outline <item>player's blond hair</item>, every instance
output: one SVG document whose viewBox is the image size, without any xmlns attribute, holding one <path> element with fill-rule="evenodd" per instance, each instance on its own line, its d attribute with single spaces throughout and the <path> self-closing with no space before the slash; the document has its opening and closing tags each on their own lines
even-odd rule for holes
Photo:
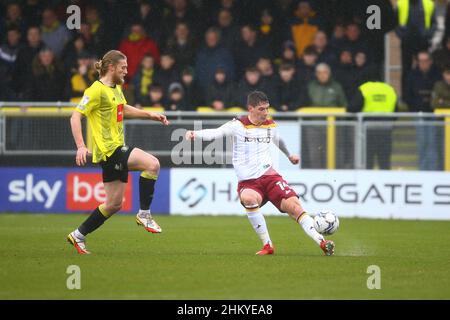
<svg viewBox="0 0 450 320">
<path fill-rule="evenodd" d="M 127 59 L 125 55 L 121 52 L 117 50 L 110 50 L 104 55 L 102 59 L 96 62 L 95 62 L 94 66 L 97 72 L 99 73 L 100 77 L 105 76 L 108 70 L 108 66 L 111 65 L 115 66 L 121 60 L 125 60 Z"/>
</svg>

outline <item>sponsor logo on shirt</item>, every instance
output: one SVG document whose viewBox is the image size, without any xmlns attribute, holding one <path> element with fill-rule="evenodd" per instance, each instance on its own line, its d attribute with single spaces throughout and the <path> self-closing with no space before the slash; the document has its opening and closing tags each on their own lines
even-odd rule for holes
<svg viewBox="0 0 450 320">
<path fill-rule="evenodd" d="M 119 104 L 117 107 L 117 122 L 122 122 L 123 120 L 123 104 Z"/>
<path fill-rule="evenodd" d="M 271 141 L 271 137 L 267 136 L 268 137 L 245 137 L 244 142 L 249 142 L 266 143 L 270 143 Z"/>
<path fill-rule="evenodd" d="M 79 103 L 77 107 L 80 110 L 85 110 L 85 107 L 88 102 L 89 102 L 90 98 L 90 97 L 86 95 L 85 94 Z"/>
</svg>

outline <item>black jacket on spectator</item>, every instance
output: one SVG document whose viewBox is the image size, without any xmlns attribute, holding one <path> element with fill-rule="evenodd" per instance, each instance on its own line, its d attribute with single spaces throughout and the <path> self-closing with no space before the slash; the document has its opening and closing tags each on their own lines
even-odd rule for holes
<svg viewBox="0 0 450 320">
<path fill-rule="evenodd" d="M 325 63 L 329 65 L 329 66 L 333 66 L 337 64 L 338 63 L 338 59 L 337 52 L 332 49 L 331 48 L 329 44 L 322 53 L 318 53 L 318 56 L 317 63 Z"/>
<path fill-rule="evenodd" d="M 338 52 L 336 53 L 339 55 L 341 51 L 346 50 L 350 51 L 353 57 L 357 52 L 362 52 L 366 54 L 366 58 L 368 62 L 372 62 L 373 57 L 373 53 L 371 50 L 369 45 L 365 39 L 362 37 L 355 41 L 351 41 L 347 39 L 344 39 L 340 47 L 337 48 Z"/>
<path fill-rule="evenodd" d="M 432 56 L 433 58 L 434 64 L 442 71 L 446 68 L 450 68 L 450 50 L 446 48 L 448 47 L 444 47 L 442 48 L 437 50 L 433 52 Z"/>
<path fill-rule="evenodd" d="M 175 38 L 170 38 L 167 44 L 167 51 L 172 54 L 176 62 L 176 65 L 179 70 L 183 70 L 185 68 L 189 66 L 193 66 L 194 65 L 197 49 L 196 43 L 190 38 L 186 43 L 182 45 L 177 42 Z"/>
<path fill-rule="evenodd" d="M 205 101 L 207 105 L 211 105 L 213 101 L 219 100 L 224 103 L 225 108 L 233 106 L 234 98 L 234 92 L 235 92 L 233 84 L 231 82 L 227 81 L 221 84 L 215 80 L 209 87 L 207 91 Z"/>
<path fill-rule="evenodd" d="M 255 66 L 259 58 L 264 57 L 268 57 L 270 53 L 267 48 L 261 41 L 257 40 L 254 46 L 248 46 L 248 44 L 242 41 L 240 41 L 237 43 L 233 53 L 236 65 L 236 70 L 237 78 L 241 78 L 244 73 L 246 68 L 250 67 Z"/>
<path fill-rule="evenodd" d="M 228 27 L 222 27 L 218 26 L 221 32 L 220 44 L 225 47 L 231 50 L 235 47 L 236 40 L 239 39 L 240 34 L 239 33 L 239 28 L 235 25 L 233 24 Z"/>
<path fill-rule="evenodd" d="M 181 82 L 178 70 L 174 67 L 171 68 L 167 70 L 165 70 L 161 68 L 157 68 L 155 71 L 153 78 L 153 83 L 156 83 L 161 85 L 164 91 L 164 94 L 167 95 L 168 93 L 168 89 L 170 85 L 171 84 L 175 82 Z"/>
<path fill-rule="evenodd" d="M 203 1 L 203 6 L 209 14 L 209 21 L 206 21 L 208 25 L 212 25 L 216 22 L 218 14 L 219 14 L 220 10 L 224 9 L 228 9 L 231 13 L 233 18 L 233 24 L 241 24 L 241 16 L 243 13 L 243 8 L 244 6 L 243 1 L 231 1 L 231 7 L 227 7 L 222 4 L 222 1 Z"/>
<path fill-rule="evenodd" d="M 142 24 L 148 36 L 157 42 L 158 46 L 161 47 L 163 43 L 162 41 L 163 35 L 163 31 L 161 27 L 163 14 L 163 6 L 155 1 L 154 4 L 150 3 L 151 8 L 148 14 L 145 16 L 142 15 L 140 10 L 137 8 L 133 10 L 134 16 L 132 21 Z"/>
<path fill-rule="evenodd" d="M 245 78 L 243 78 L 239 83 L 235 92 L 236 92 L 234 100 L 234 103 L 238 106 L 245 107 L 247 103 L 247 95 L 251 92 L 257 90 L 263 91 L 263 87 L 262 82 L 261 80 L 256 83 L 255 85 L 251 85 L 251 84 L 247 82 Z"/>
<path fill-rule="evenodd" d="M 45 7 L 45 5 L 44 1 L 24 1 L 21 6 L 22 8 L 23 16 L 28 26 L 35 26 L 40 25 L 41 21 L 42 13 Z M 27 33 L 22 33 L 22 37 L 23 36 Z"/>
<path fill-rule="evenodd" d="M 203 99 L 201 94 L 201 90 L 198 85 L 196 81 L 194 80 L 190 85 L 186 85 L 183 81 L 182 85 L 184 90 L 184 92 L 185 110 L 190 111 L 195 111 L 197 107 L 203 104 Z"/>
<path fill-rule="evenodd" d="M 441 79 L 441 75 L 439 71 L 433 66 L 432 66 L 430 70 L 426 73 L 421 72 L 419 69 L 415 69 L 410 72 L 407 79 L 406 88 L 407 92 L 404 98 L 405 101 L 408 105 L 408 110 L 412 112 L 432 112 L 433 110 L 431 107 L 431 95 L 434 84 Z"/>
<path fill-rule="evenodd" d="M 370 48 L 372 55 L 372 62 L 379 63 L 383 61 L 384 57 L 384 35 L 395 27 L 398 19 L 398 15 L 394 11 L 392 3 L 397 1 L 383 0 L 365 0 L 361 1 L 349 0 L 341 0 L 337 1 L 323 1 L 323 2 L 328 10 L 329 17 L 328 21 L 332 23 L 339 19 L 343 22 L 356 21 L 361 21 L 361 37 L 365 39 L 370 46 Z M 380 10 L 380 29 L 368 29 L 365 25 L 369 15 L 366 11 L 370 5 L 376 5 Z M 332 41 L 335 42 L 336 38 Z"/>
<path fill-rule="evenodd" d="M 358 87 L 358 81 L 354 80 L 357 79 L 357 69 L 351 64 L 346 64 L 338 63 L 333 69 L 333 78 L 341 84 L 348 101 L 354 96 Z"/>
<path fill-rule="evenodd" d="M 18 53 L 23 46 L 20 42 L 15 46 L 11 46 L 10 44 L 6 43 L 5 43 L 0 46 L 0 63 L 2 63 L 9 68 L 9 72 L 13 72 L 17 61 L 17 57 Z"/>
<path fill-rule="evenodd" d="M 215 72 L 218 67 L 220 67 L 224 69 L 228 79 L 235 79 L 235 67 L 233 57 L 230 51 L 226 48 L 220 45 L 212 48 L 205 46 L 198 51 L 196 60 L 195 71 L 196 79 L 204 92 L 213 81 Z"/>
<path fill-rule="evenodd" d="M 259 38 L 262 45 L 265 48 L 267 56 L 274 60 L 275 56 L 280 54 L 281 45 L 282 39 L 280 35 L 281 30 L 274 22 L 270 27 L 269 31 L 265 32 L 261 29 L 264 28 L 260 26 L 260 34 Z"/>
<path fill-rule="evenodd" d="M 370 74 L 373 74 L 374 72 L 378 72 L 378 68 L 374 65 L 370 64 L 366 64 L 362 66 L 356 66 L 355 64 L 355 78 L 354 83 L 356 87 L 357 88 L 364 83 L 370 80 Z"/>
<path fill-rule="evenodd" d="M 108 31 L 109 35 L 123 35 L 125 28 L 130 22 L 130 17 L 131 19 L 135 16 L 139 9 L 137 2 L 129 1 L 97 1 L 100 14 L 105 24 L 105 27 Z M 121 36 L 111 36 L 109 46 L 108 44 L 109 49 L 116 48 L 118 47 L 122 38 Z"/>
<path fill-rule="evenodd" d="M 144 106 L 157 107 L 161 107 L 166 108 L 167 104 L 167 99 L 164 95 L 161 99 L 161 100 L 156 101 L 151 98 L 150 94 L 142 98 L 141 103 Z"/>
<path fill-rule="evenodd" d="M 2 62 L 0 62 L 0 101 L 14 101 L 16 96 L 15 93 L 12 89 L 12 76 L 10 71 L 9 70 L 8 66 Z"/>
<path fill-rule="evenodd" d="M 53 63 L 49 68 L 45 68 L 37 62 L 37 56 L 33 62 L 30 91 L 28 98 L 31 101 L 63 101 L 65 98 L 65 84 L 66 84 L 64 71 L 61 66 L 57 63 Z"/>
<path fill-rule="evenodd" d="M 269 100 L 270 101 L 276 97 L 277 93 L 275 83 L 276 75 L 271 75 L 273 76 L 261 76 L 262 90 L 267 96 Z"/>
<path fill-rule="evenodd" d="M 184 98 L 183 99 L 179 101 L 175 101 L 168 99 L 165 109 L 169 111 L 187 111 L 188 109 L 186 106 L 186 102 Z"/>
<path fill-rule="evenodd" d="M 293 79 L 289 82 L 285 82 L 278 76 L 275 82 L 276 93 L 273 99 L 271 99 L 271 105 L 275 107 L 277 110 L 281 110 L 280 107 L 285 104 L 289 109 L 285 111 L 291 111 L 295 110 L 300 107 L 301 99 L 301 90 L 299 83 L 294 75 Z"/>
<path fill-rule="evenodd" d="M 71 69 L 76 69 L 78 65 L 78 62 L 77 62 L 79 55 L 81 52 L 90 54 L 86 41 L 83 40 L 85 45 L 83 49 L 79 52 L 77 50 L 74 44 L 78 37 L 82 36 L 77 36 L 77 38 L 72 39 L 71 41 L 66 44 L 61 54 L 61 60 L 63 63 L 66 72 L 69 73 L 73 70 Z"/>
<path fill-rule="evenodd" d="M 19 100 L 23 100 L 25 92 L 27 91 L 26 88 L 30 84 L 26 82 L 28 81 L 32 72 L 32 63 L 33 59 L 37 56 L 40 50 L 44 47 L 44 43 L 42 41 L 38 47 L 32 47 L 28 45 L 20 49 L 18 53 L 16 63 L 15 62 L 14 81 L 15 91 L 17 92 L 17 96 Z"/>
<path fill-rule="evenodd" d="M 205 19 L 203 16 L 204 12 L 200 10 L 197 10 L 196 6 L 191 3 L 187 1 L 188 4 L 183 16 L 178 16 L 173 9 L 168 14 L 164 16 L 163 21 L 164 26 L 165 25 L 165 33 L 171 35 L 174 29 L 175 31 L 175 27 L 178 22 L 184 22 L 188 24 L 190 28 L 192 34 L 199 34 L 204 32 Z"/>
<path fill-rule="evenodd" d="M 302 60 L 299 60 L 297 66 L 296 73 L 297 77 L 297 81 L 302 85 L 306 85 L 306 83 L 315 79 L 315 71 L 316 65 L 312 66 L 306 66 Z"/>
</svg>

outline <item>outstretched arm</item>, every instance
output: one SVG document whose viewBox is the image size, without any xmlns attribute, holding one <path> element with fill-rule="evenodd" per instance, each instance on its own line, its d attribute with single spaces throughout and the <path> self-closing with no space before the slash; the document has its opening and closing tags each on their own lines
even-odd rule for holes
<svg viewBox="0 0 450 320">
<path fill-rule="evenodd" d="M 129 105 L 125 105 L 124 110 L 124 116 L 127 118 L 135 118 L 150 119 L 156 121 L 158 121 L 165 125 L 166 125 L 170 124 L 165 115 L 140 109 L 134 107 Z"/>
<path fill-rule="evenodd" d="M 193 140 L 197 138 L 199 138 L 206 141 L 210 141 L 216 139 L 221 138 L 225 136 L 231 135 L 233 132 L 233 126 L 235 125 L 234 120 L 226 123 L 220 127 L 215 129 L 205 129 L 201 130 L 193 131 L 188 130 L 185 136 L 187 140 Z"/>
<path fill-rule="evenodd" d="M 283 139 L 276 134 L 273 141 L 277 146 L 288 158 L 292 164 L 298 164 L 300 159 L 298 155 L 291 155 L 287 148 L 287 147 Z"/>
</svg>

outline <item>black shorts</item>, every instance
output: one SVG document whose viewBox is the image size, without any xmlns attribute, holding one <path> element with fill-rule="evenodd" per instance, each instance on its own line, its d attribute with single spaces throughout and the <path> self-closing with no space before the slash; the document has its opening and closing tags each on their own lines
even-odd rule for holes
<svg viewBox="0 0 450 320">
<path fill-rule="evenodd" d="M 110 182 L 114 181 L 119 180 L 126 183 L 128 182 L 128 164 L 127 166 L 128 159 L 133 149 L 127 146 L 120 146 L 114 151 L 112 155 L 105 160 L 100 162 L 102 169 L 103 182 Z"/>
</svg>

